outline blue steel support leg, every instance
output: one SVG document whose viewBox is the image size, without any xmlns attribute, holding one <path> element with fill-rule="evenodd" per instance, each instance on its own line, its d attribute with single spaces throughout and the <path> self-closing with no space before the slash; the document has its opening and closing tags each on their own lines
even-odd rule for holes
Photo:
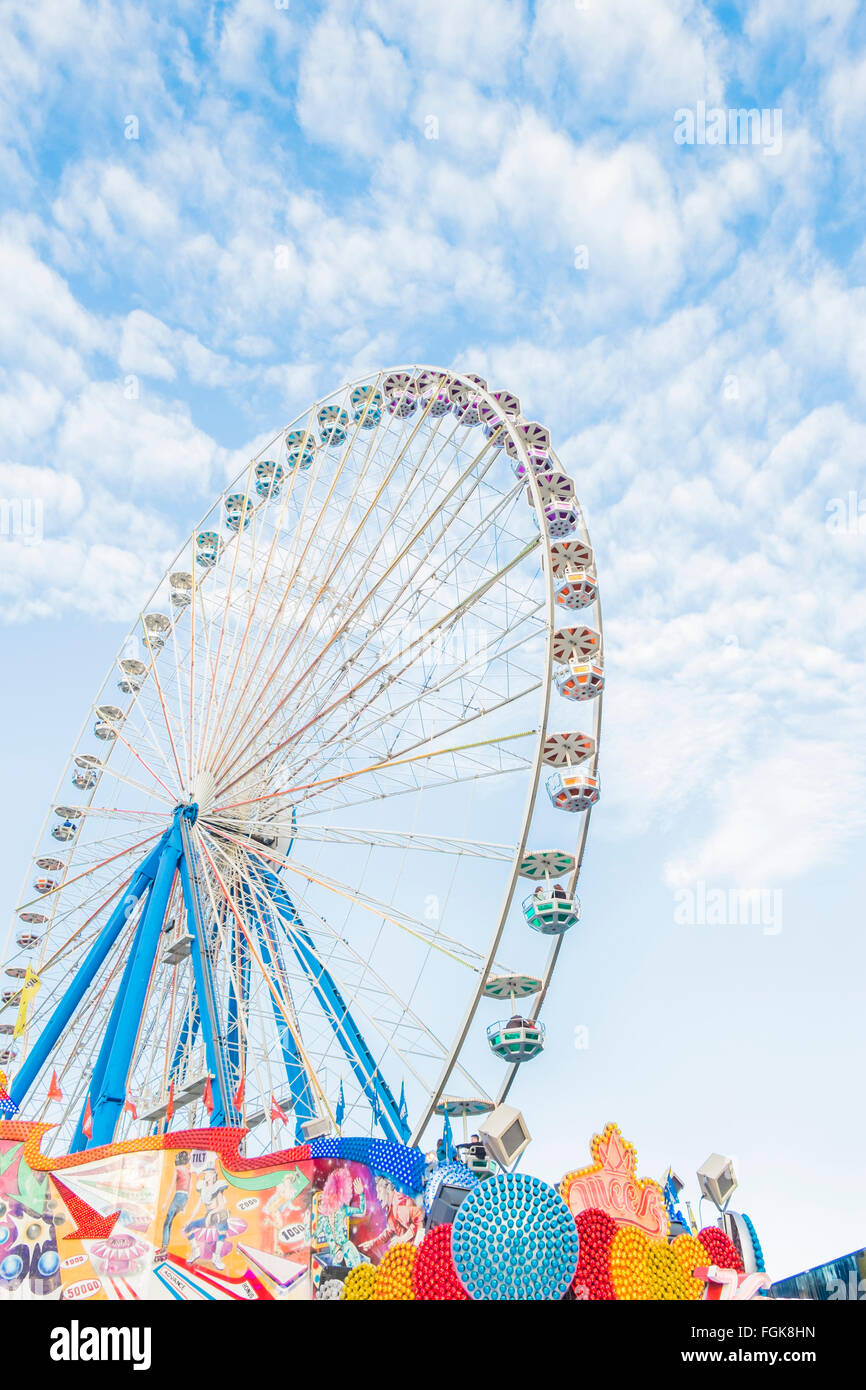
<svg viewBox="0 0 866 1390">
<path fill-rule="evenodd" d="M 309 1076 L 301 1059 L 295 1039 L 279 1009 L 277 1000 L 271 995 L 272 1008 L 293 1103 L 293 1113 L 295 1117 L 295 1142 L 303 1142 L 302 1124 L 316 1117 L 316 1110 Z M 256 915 L 260 930 L 263 963 L 268 967 L 275 967 L 283 980 L 285 974 L 279 954 L 278 944 L 273 938 L 270 926 Z"/>
<path fill-rule="evenodd" d="M 161 931 L 182 848 L 177 814 L 161 855 L 151 891 L 138 929 L 133 968 L 119 1009 L 116 1027 L 107 1058 L 99 1095 L 91 1095 L 92 1119 L 92 1137 L 89 1148 L 112 1142 L 118 1118 L 125 1102 L 128 1074 Z"/>
<path fill-rule="evenodd" d="M 310 981 L 318 1001 L 360 1084 L 383 1131 L 390 1140 L 405 1143 L 411 1131 L 407 1122 L 402 1118 L 399 1107 L 376 1063 L 335 982 L 317 954 L 313 940 L 307 931 L 288 893 L 276 875 L 267 869 L 262 876 L 266 881 L 271 900 L 278 909 L 291 946 Z"/>
<path fill-rule="evenodd" d="M 142 863 L 72 980 L 50 1019 L 35 1041 L 11 1085 L 9 1095 L 20 1106 L 54 1048 L 80 1005 L 137 902 L 152 883 L 167 837 L 167 832 Z"/>
<path fill-rule="evenodd" d="M 184 834 L 185 852 L 180 861 L 180 872 L 189 932 L 192 938 L 191 955 L 208 1068 L 214 1079 L 213 1096 L 214 1108 L 210 1117 L 211 1128 L 239 1122 L 231 1102 L 224 1064 L 223 1040 L 219 1031 L 219 1021 L 204 925 L 193 875 L 190 871 L 191 860 L 189 841 Z"/>
</svg>

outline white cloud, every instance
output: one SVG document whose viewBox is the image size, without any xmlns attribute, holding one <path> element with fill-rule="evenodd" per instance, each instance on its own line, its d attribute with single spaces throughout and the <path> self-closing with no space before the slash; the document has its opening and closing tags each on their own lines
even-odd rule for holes
<svg viewBox="0 0 866 1390">
<path fill-rule="evenodd" d="M 355 28 L 345 22 L 340 11 L 330 10 L 316 23 L 303 49 L 298 76 L 298 119 L 312 143 L 330 144 L 352 157 L 373 161 L 381 158 L 383 141 L 392 133 L 395 120 L 404 112 L 410 86 L 409 75 L 402 55 L 397 47 L 386 43 L 370 28 Z"/>
</svg>

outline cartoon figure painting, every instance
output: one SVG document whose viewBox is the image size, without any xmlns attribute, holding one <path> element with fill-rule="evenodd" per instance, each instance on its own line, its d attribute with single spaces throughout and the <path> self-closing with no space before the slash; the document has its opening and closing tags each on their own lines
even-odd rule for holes
<svg viewBox="0 0 866 1390">
<path fill-rule="evenodd" d="M 174 1190 L 163 1223 L 160 1255 L 164 1257 L 170 1242 L 173 1224 L 176 1218 L 185 1208 L 189 1199 L 191 1188 L 192 1174 L 188 1152 L 180 1151 L 175 1155 Z"/>
<path fill-rule="evenodd" d="M 231 1240 L 246 1229 L 246 1222 L 230 1216 L 225 1195 L 229 1185 L 225 1179 L 221 1178 L 215 1164 L 211 1164 L 202 1171 L 195 1187 L 199 1195 L 198 1207 L 204 1207 L 204 1217 L 188 1222 L 183 1231 L 189 1237 L 192 1250 L 191 1263 L 208 1260 L 218 1271 L 225 1268 L 222 1257 L 231 1252 Z"/>
<path fill-rule="evenodd" d="M 399 1244 L 418 1244 L 424 1237 L 424 1212 L 410 1196 L 394 1186 L 387 1178 L 377 1177 L 375 1181 L 377 1201 L 386 1215 L 385 1225 L 373 1239 L 365 1242 L 362 1248 L 375 1263 L 379 1262 L 390 1249 Z"/>
<path fill-rule="evenodd" d="M 328 1176 L 319 1199 L 318 1212 L 314 1230 L 314 1239 L 327 1247 L 329 1264 L 354 1269 L 363 1262 L 363 1256 L 351 1238 L 350 1223 L 361 1219 L 366 1213 L 366 1197 L 363 1181 L 358 1177 L 353 1177 L 348 1165 L 335 1168 Z"/>
</svg>

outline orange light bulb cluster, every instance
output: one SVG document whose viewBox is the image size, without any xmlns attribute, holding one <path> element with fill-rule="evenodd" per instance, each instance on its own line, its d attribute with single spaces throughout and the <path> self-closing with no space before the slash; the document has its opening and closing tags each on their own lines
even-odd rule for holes
<svg viewBox="0 0 866 1390">
<path fill-rule="evenodd" d="M 346 1278 L 344 1284 L 344 1300 L 349 1301 L 373 1300 L 376 1296 L 377 1272 L 373 1265 L 366 1264 L 356 1267 Z"/>
<path fill-rule="evenodd" d="M 415 1301 L 412 1285 L 412 1273 L 416 1255 L 416 1249 L 413 1245 L 401 1244 L 388 1251 L 378 1267 L 376 1275 L 374 1299 L 385 1301 Z"/>
<path fill-rule="evenodd" d="M 643 1301 L 650 1298 L 647 1262 L 650 1240 L 644 1232 L 632 1227 L 624 1227 L 617 1232 L 611 1247 L 611 1278 L 617 1299 L 627 1301 Z"/>
</svg>

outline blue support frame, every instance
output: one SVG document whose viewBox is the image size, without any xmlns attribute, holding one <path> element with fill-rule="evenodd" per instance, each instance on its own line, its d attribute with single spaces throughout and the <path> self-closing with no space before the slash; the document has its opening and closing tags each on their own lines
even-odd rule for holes
<svg viewBox="0 0 866 1390">
<path fill-rule="evenodd" d="M 276 999 L 271 994 L 271 1004 L 292 1099 L 292 1108 L 295 1119 L 295 1138 L 298 1143 L 303 1142 L 303 1123 L 315 1118 L 317 1114 L 310 1078 L 302 1060 L 293 1034 L 281 1013 Z M 286 974 L 278 942 L 273 932 L 273 926 L 254 904 L 250 904 L 258 930 L 264 964 L 278 973 L 283 984 L 287 987 Z"/>
<path fill-rule="evenodd" d="M 378 1067 L 363 1036 L 331 975 L 318 956 L 314 943 L 288 893 L 276 875 L 268 868 L 262 867 L 260 872 L 272 901 L 278 909 L 282 925 L 298 960 L 310 981 L 317 999 L 369 1102 L 375 1118 L 387 1138 L 395 1142 L 406 1143 L 412 1129 L 400 1113 L 400 1108 Z"/>
<path fill-rule="evenodd" d="M 179 822 L 182 812 L 176 811 L 159 863 L 124 974 L 124 982 L 113 1005 L 111 1019 L 97 1064 L 100 1073 L 98 1089 L 91 1088 L 92 1137 L 87 1147 L 95 1147 L 112 1142 L 118 1118 L 125 1103 L 128 1075 L 151 974 L 171 892 L 183 849 Z"/>
<path fill-rule="evenodd" d="M 208 1067 L 215 1081 L 214 1108 L 209 1120 L 212 1128 L 237 1123 L 239 1118 L 232 1104 L 224 1064 L 223 1038 L 220 1032 L 209 954 L 209 946 L 203 923 L 197 886 L 189 872 L 190 858 L 185 826 L 181 825 L 185 851 L 180 860 L 181 883 L 187 915 L 188 930 L 192 938 L 191 957 Z"/>
<path fill-rule="evenodd" d="M 34 1042 L 10 1086 L 9 1093 L 19 1108 L 82 1001 L 135 906 L 151 886 L 170 832 L 166 832 L 142 863 L 72 980 L 49 1021 Z"/>
</svg>

